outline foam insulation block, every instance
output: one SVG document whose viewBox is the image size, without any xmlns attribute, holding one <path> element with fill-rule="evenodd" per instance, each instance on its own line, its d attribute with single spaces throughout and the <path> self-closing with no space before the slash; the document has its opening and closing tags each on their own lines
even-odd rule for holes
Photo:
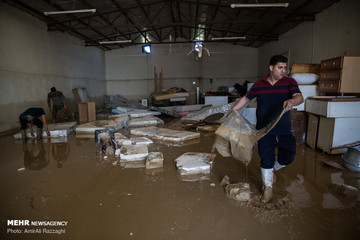
<svg viewBox="0 0 360 240">
<path fill-rule="evenodd" d="M 148 145 L 153 143 L 154 142 L 150 139 L 145 137 L 132 137 L 134 138 L 130 138 L 131 143 L 135 145 L 142 144 Z"/>
<path fill-rule="evenodd" d="M 148 150 L 147 145 L 125 145 L 120 148 L 120 155 L 121 161 L 135 161 L 144 160 L 147 158 L 148 154 Z"/>
<path fill-rule="evenodd" d="M 187 131 L 182 131 L 164 128 L 154 127 L 156 126 L 152 126 L 148 127 L 131 129 L 130 133 L 134 135 L 151 137 L 155 139 L 172 142 L 182 142 L 193 139 L 200 138 L 200 133 Z"/>
<path fill-rule="evenodd" d="M 158 168 L 163 166 L 163 156 L 162 152 L 150 152 L 146 160 L 146 169 L 149 169 Z"/>
<path fill-rule="evenodd" d="M 124 134 L 118 133 L 114 133 L 115 140 L 119 146 L 126 145 L 132 145 L 132 141 L 123 135 Z"/>
<path fill-rule="evenodd" d="M 175 163 L 177 168 L 177 170 L 181 175 L 202 174 L 210 174 L 211 166 L 214 159 L 215 158 L 215 154 L 208 153 L 204 153 L 188 152 L 175 159 Z"/>
<path fill-rule="evenodd" d="M 135 127 L 151 126 L 164 124 L 163 120 L 160 119 L 156 117 L 152 116 L 145 116 L 147 117 L 132 118 L 130 121 L 130 126 Z"/>
<path fill-rule="evenodd" d="M 48 128 L 50 132 L 50 138 L 56 138 L 67 137 L 70 132 L 70 129 L 75 127 L 76 126 L 76 122 L 66 122 L 62 123 L 48 124 Z M 37 128 L 34 126 L 33 128 L 34 136 L 31 135 L 31 132 L 29 128 L 26 130 L 26 134 L 28 138 L 36 138 L 37 134 Z M 12 136 L 16 139 L 21 139 L 22 137 L 20 132 Z M 43 131 L 42 136 L 45 138 L 49 138 L 46 133 L 46 131 Z"/>
</svg>

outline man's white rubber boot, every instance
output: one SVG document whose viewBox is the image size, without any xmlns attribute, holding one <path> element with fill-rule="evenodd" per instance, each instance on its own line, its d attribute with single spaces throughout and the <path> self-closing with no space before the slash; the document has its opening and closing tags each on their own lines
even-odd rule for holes
<svg viewBox="0 0 360 240">
<path fill-rule="evenodd" d="M 274 164 L 274 170 L 277 171 L 281 169 L 282 168 L 286 167 L 286 165 L 282 165 L 276 160 Z"/>
<path fill-rule="evenodd" d="M 263 195 L 261 199 L 262 204 L 263 203 L 267 203 L 271 201 L 272 199 L 272 189 L 274 173 L 274 169 L 267 169 L 261 168 L 262 177 L 263 185 L 264 183 L 263 191 Z"/>
</svg>

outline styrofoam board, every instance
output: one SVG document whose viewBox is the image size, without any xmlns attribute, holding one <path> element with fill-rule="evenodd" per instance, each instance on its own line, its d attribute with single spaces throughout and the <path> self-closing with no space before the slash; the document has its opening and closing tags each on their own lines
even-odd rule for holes
<svg viewBox="0 0 360 240">
<path fill-rule="evenodd" d="M 215 158 L 215 154 L 207 153 L 196 153 L 188 152 L 175 159 L 175 163 L 179 173 L 182 175 L 199 174 L 209 174 L 210 172 L 212 162 Z"/>
<path fill-rule="evenodd" d="M 139 136 L 146 136 L 165 141 L 174 142 L 181 142 L 197 138 L 200 138 L 200 133 L 187 131 L 182 131 L 164 128 L 154 127 L 156 126 L 152 126 L 148 127 L 131 129 L 130 132 L 131 134 Z"/>
<path fill-rule="evenodd" d="M 145 160 L 148 155 L 148 150 L 147 145 L 125 145 L 120 148 L 120 157 L 122 161 L 134 161 Z"/>
</svg>

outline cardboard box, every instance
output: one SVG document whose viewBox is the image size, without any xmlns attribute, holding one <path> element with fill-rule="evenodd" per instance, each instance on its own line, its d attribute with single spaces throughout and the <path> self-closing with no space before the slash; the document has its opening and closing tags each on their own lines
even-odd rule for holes
<svg viewBox="0 0 360 240">
<path fill-rule="evenodd" d="M 96 120 L 96 111 L 95 102 L 87 102 L 85 103 L 78 103 L 79 121 L 80 123 L 84 123 L 94 121 Z"/>
</svg>

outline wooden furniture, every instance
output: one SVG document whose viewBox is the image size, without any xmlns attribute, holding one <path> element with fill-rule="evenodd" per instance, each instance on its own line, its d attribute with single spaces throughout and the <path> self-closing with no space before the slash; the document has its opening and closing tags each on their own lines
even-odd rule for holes
<svg viewBox="0 0 360 240">
<path fill-rule="evenodd" d="M 82 124 L 88 122 L 95 121 L 96 119 L 96 106 L 95 102 L 90 102 L 90 99 L 87 92 L 86 88 L 76 88 L 72 90 L 78 107 L 78 120 L 80 124 Z"/>
<path fill-rule="evenodd" d="M 321 61 L 321 68 L 319 84 L 319 91 L 327 93 L 360 93 L 360 57 L 356 56 L 343 56 L 334 58 Z"/>
<path fill-rule="evenodd" d="M 330 154 L 337 154 L 344 153 L 347 147 L 356 144 L 360 143 L 360 99 L 352 97 L 333 97 L 320 96 L 316 97 L 313 97 L 306 99 L 306 111 L 309 115 L 308 122 L 308 126 L 306 138 L 306 143 L 313 149 L 318 148 Z"/>
<path fill-rule="evenodd" d="M 293 64 L 291 70 L 291 75 L 298 73 L 313 73 L 319 75 L 320 75 L 320 64 Z"/>
<path fill-rule="evenodd" d="M 80 124 L 88 122 L 95 121 L 96 119 L 96 109 L 95 102 L 87 102 L 85 103 L 78 103 L 79 121 Z"/>
</svg>

